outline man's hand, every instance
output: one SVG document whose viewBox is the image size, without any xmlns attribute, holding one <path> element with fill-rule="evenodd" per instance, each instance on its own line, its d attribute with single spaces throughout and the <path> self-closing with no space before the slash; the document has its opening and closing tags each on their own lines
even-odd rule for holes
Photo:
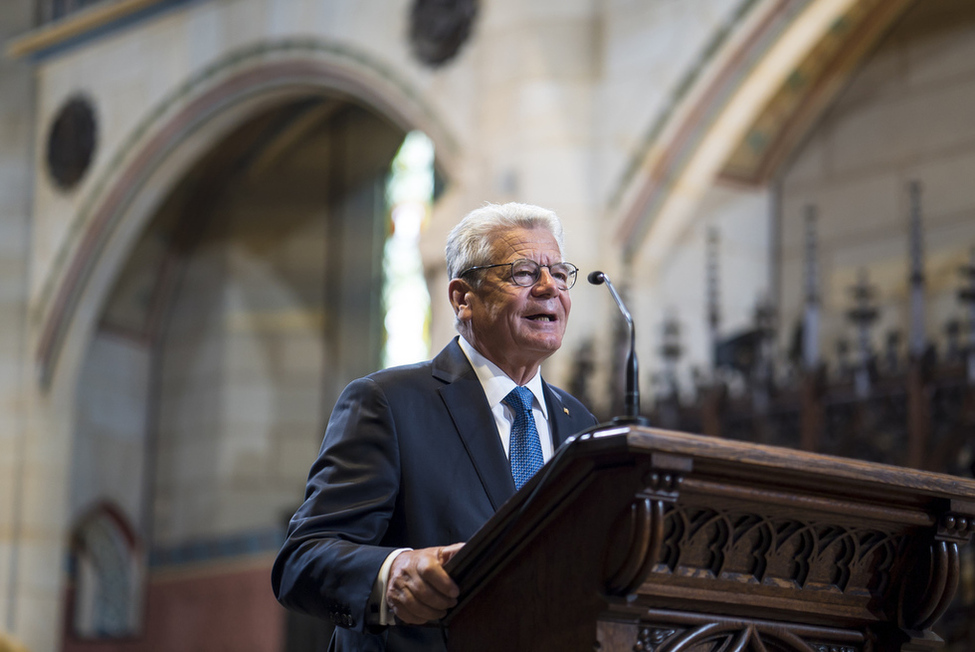
<svg viewBox="0 0 975 652">
<path fill-rule="evenodd" d="M 444 547 L 434 547 L 400 553 L 394 560 L 390 569 L 386 592 L 386 602 L 398 619 L 408 624 L 421 624 L 444 617 L 449 608 L 455 606 L 459 592 L 459 588 L 444 570 L 443 565 L 458 552 L 464 543 L 458 543 Z"/>
</svg>

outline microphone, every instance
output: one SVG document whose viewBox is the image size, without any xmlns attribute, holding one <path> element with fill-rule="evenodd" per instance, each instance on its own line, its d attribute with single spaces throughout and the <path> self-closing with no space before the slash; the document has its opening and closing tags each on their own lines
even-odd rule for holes
<svg viewBox="0 0 975 652">
<path fill-rule="evenodd" d="M 600 271 L 593 271 L 588 276 L 589 283 L 595 285 L 606 285 L 628 325 L 630 344 L 626 367 L 626 390 L 624 398 L 624 417 L 613 417 L 613 423 L 635 423 L 641 425 L 649 425 L 648 420 L 640 415 L 639 381 L 638 364 L 635 348 L 635 330 L 633 321 L 630 313 L 607 275 Z"/>
</svg>

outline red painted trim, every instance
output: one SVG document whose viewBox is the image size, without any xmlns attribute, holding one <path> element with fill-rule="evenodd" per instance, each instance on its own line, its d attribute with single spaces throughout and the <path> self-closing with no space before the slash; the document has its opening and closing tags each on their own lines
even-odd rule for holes
<svg viewBox="0 0 975 652">
<path fill-rule="evenodd" d="M 796 104 L 795 110 L 782 124 L 777 136 L 756 168 L 753 177 L 739 180 L 755 185 L 768 178 L 793 149 L 828 106 L 844 87 L 846 82 L 858 68 L 857 64 L 867 58 L 882 38 L 884 32 L 900 17 L 910 4 L 912 0 L 880 0 L 845 40 L 845 44 L 823 69 L 804 99 Z M 850 57 L 850 49 L 862 48 L 862 52 Z M 869 47 L 861 48 L 866 39 L 870 40 Z"/>
<path fill-rule="evenodd" d="M 103 516 L 114 522 L 125 539 L 130 549 L 134 552 L 141 549 L 141 541 L 123 511 L 114 503 L 107 500 L 102 500 L 89 509 L 72 527 L 72 533 L 76 532 L 87 523 Z"/>
<path fill-rule="evenodd" d="M 642 238 L 637 236 L 641 225 L 648 221 L 651 206 L 661 200 L 665 194 L 664 187 L 676 177 L 693 142 L 693 137 L 701 132 L 709 115 L 718 107 L 717 101 L 724 94 L 726 98 L 731 94 L 726 92 L 733 82 L 738 82 L 744 76 L 746 63 L 755 49 L 782 19 L 786 11 L 797 0 L 778 0 L 778 5 L 772 10 L 756 25 L 752 33 L 727 60 L 680 126 L 677 132 L 649 173 L 624 218 L 616 236 L 618 241 L 627 244 L 627 254 L 631 254 Z"/>
</svg>

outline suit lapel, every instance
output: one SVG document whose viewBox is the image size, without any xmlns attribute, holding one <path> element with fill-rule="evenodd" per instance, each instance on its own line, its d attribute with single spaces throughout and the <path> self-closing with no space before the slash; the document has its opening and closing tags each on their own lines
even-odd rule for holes
<svg viewBox="0 0 975 652">
<path fill-rule="evenodd" d="M 441 395 L 492 505 L 496 511 L 515 491 L 508 460 L 501 444 L 494 419 L 479 381 L 455 338 L 433 361 L 433 375 L 447 383 L 440 390 Z"/>
<path fill-rule="evenodd" d="M 557 449 L 566 439 L 574 433 L 574 429 L 570 414 L 558 395 L 543 381 L 544 392 L 548 403 L 548 413 L 552 431 L 553 449 Z"/>
</svg>

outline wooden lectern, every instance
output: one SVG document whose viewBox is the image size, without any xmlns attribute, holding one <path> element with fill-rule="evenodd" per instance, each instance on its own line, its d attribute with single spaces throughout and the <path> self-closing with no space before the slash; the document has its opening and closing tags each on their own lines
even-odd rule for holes
<svg viewBox="0 0 975 652">
<path fill-rule="evenodd" d="M 975 481 L 778 448 L 620 424 L 578 436 L 569 443 L 478 532 L 446 567 L 462 589 L 459 603 L 444 620 L 450 651 L 563 652 L 713 652 L 722 651 L 881 652 L 935 650 L 943 644 L 931 628 L 950 603 L 959 582 L 959 547 L 969 543 L 975 528 Z"/>
</svg>

